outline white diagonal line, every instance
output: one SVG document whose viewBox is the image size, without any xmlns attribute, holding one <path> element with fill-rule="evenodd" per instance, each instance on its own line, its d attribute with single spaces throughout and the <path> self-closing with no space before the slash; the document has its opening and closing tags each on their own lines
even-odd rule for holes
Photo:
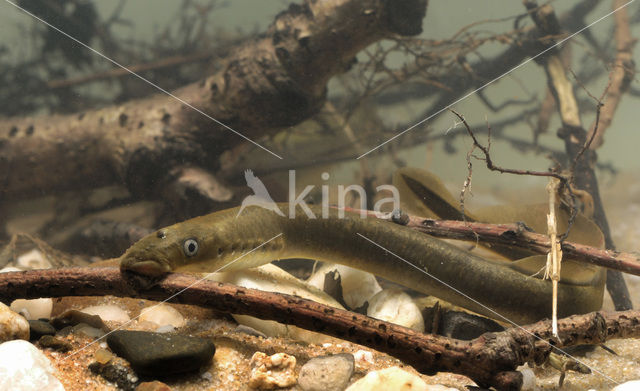
<svg viewBox="0 0 640 391">
<path fill-rule="evenodd" d="M 605 378 L 619 385 L 620 383 L 603 373 L 591 367 L 565 351 L 557 347 L 550 344 L 550 343 L 522 327 L 516 323 L 492 309 L 466 294 L 454 287 L 422 269 L 398 255 L 360 233 L 356 233 L 356 234 L 369 242 L 404 262 L 417 270 L 447 287 L 484 308 L 501 319 L 509 323 L 542 342 L 561 352 L 577 362 L 587 367 L 594 372 L 599 374 Z"/>
<path fill-rule="evenodd" d="M 103 339 L 113 332 L 120 330 L 130 324 L 137 319 L 144 313 L 161 304 L 165 303 L 170 300 L 181 294 L 195 285 L 201 282 L 209 277 L 213 274 L 218 272 L 247 255 L 253 252 L 282 235 L 282 233 L 280 233 L 249 251 L 241 255 L 230 262 L 207 274 L 203 277 L 162 301 L 150 307 L 143 309 L 140 314 L 114 329 L 79 349 L 64 357 L 65 359 L 74 356 L 88 347 Z"/>
<path fill-rule="evenodd" d="M 479 91 L 516 70 L 547 52 L 577 35 L 618 11 L 626 7 L 636 0 L 631 0 L 584 27 L 530 58 L 524 61 L 511 69 L 458 99 L 413 125 L 392 137 L 382 143 L 359 156 L 357 160 L 367 155 L 406 133 L 407 132 L 424 123 L 432 118 Z"/>
<path fill-rule="evenodd" d="M 8 3 L 37 20 L 41 22 L 82 46 L 115 65 L 123 69 L 132 75 L 152 86 L 163 93 L 175 99 L 181 103 L 221 126 L 229 130 L 244 139 L 274 156 L 282 160 L 283 158 L 260 144 L 252 140 L 244 135 L 199 109 L 182 99 L 152 82 L 144 77 L 86 44 L 80 41 L 74 37 L 63 31 L 37 16 L 9 0 L 4 1 Z"/>
</svg>

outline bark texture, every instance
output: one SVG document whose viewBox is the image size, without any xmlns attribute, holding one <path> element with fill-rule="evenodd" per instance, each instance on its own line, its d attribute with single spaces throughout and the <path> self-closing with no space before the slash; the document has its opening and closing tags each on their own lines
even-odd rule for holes
<svg viewBox="0 0 640 391">
<path fill-rule="evenodd" d="M 203 80 L 171 92 L 176 96 L 193 106 L 196 110 L 165 94 L 158 95 L 116 106 L 71 115 L 8 119 L 0 123 L 0 198 L 6 201 L 70 189 L 82 189 L 114 183 L 125 184 L 135 195 L 146 196 L 157 191 L 156 185 L 165 180 L 172 169 L 186 163 L 210 169 L 217 167 L 220 152 L 247 139 L 256 140 L 283 127 L 296 124 L 318 111 L 325 101 L 327 81 L 334 75 L 346 71 L 359 51 L 378 40 L 395 35 L 413 35 L 421 32 L 422 20 L 426 12 L 426 0 L 307 0 L 280 13 L 264 34 L 232 51 L 218 72 Z M 276 158 L 265 152 L 265 158 Z M 241 136 L 228 129 L 235 129 Z"/>
<path fill-rule="evenodd" d="M 472 341 L 463 341 L 435 335 L 420 333 L 410 329 L 355 313 L 330 307 L 294 296 L 260 291 L 212 281 L 200 281 L 196 277 L 172 273 L 152 288 L 141 290 L 134 289 L 116 268 L 74 268 L 4 273 L 0 275 L 0 301 L 7 303 L 16 298 L 110 295 L 136 297 L 154 300 L 165 300 L 171 297 L 171 302 L 194 304 L 234 314 L 247 314 L 320 332 L 370 347 L 398 358 L 425 374 L 434 374 L 440 370 L 467 375 L 480 385 L 501 390 L 520 390 L 523 376 L 514 368 L 527 362 L 543 363 L 554 348 L 579 344 L 598 344 L 612 338 L 640 337 L 640 311 L 613 313 L 597 312 L 565 318 L 558 322 L 559 338 L 552 337 L 550 320 L 498 333 L 486 333 Z"/>
</svg>

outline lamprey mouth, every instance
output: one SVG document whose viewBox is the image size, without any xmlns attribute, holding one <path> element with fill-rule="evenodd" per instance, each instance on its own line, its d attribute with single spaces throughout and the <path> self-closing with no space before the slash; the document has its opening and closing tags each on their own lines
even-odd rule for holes
<svg viewBox="0 0 640 391">
<path fill-rule="evenodd" d="M 134 259 L 127 259 L 121 263 L 121 271 L 125 272 L 125 271 L 151 277 L 158 277 L 171 272 L 171 268 L 167 263 L 160 261 L 150 260 L 146 260 L 142 261 Z"/>
<path fill-rule="evenodd" d="M 132 285 L 137 289 L 147 289 L 157 284 L 163 276 L 171 272 L 171 268 L 166 262 L 150 260 L 141 261 L 134 258 L 130 258 L 124 260 L 121 264 L 120 268 L 122 276 Z"/>
</svg>

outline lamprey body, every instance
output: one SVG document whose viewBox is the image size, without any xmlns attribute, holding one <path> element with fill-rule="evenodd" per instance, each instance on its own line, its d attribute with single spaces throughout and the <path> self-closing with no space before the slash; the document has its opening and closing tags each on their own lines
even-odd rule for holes
<svg viewBox="0 0 640 391">
<path fill-rule="evenodd" d="M 420 292 L 438 297 L 487 316 L 500 319 L 497 313 L 519 324 L 530 323 L 550 316 L 552 284 L 499 262 L 489 261 L 453 245 L 397 224 L 373 218 L 362 218 L 359 214 L 330 209 L 328 217 L 324 218 L 320 207 L 309 206 L 317 218 L 309 218 L 299 206 L 293 218 L 285 217 L 257 206 L 249 206 L 238 215 L 239 208 L 228 209 L 192 219 L 161 229 L 137 242 L 121 258 L 121 269 L 126 272 L 155 277 L 171 271 L 228 271 L 259 266 L 278 259 L 293 258 L 306 258 L 342 264 L 370 272 Z M 596 271 L 590 279 L 560 283 L 558 298 L 559 317 L 601 309 L 604 273 Z M 289 212 L 289 204 L 278 204 L 282 211 Z M 469 299 L 465 294 L 481 304 Z"/>
</svg>

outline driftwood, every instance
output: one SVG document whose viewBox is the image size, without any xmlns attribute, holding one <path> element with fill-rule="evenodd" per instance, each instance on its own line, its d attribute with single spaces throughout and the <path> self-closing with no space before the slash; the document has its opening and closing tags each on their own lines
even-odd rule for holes
<svg viewBox="0 0 640 391">
<path fill-rule="evenodd" d="M 594 208 L 593 219 L 604 234 L 606 248 L 613 251 L 615 247 L 601 199 L 594 167 L 597 157 L 594 149 L 599 145 L 593 145 L 594 138 L 601 141 L 604 132 L 610 124 L 612 115 L 620 101 L 620 96 L 627 89 L 629 82 L 623 82 L 634 69 L 628 67 L 631 54 L 632 39 L 630 35 L 627 12 L 622 2 L 614 2 L 614 9 L 620 8 L 616 13 L 616 37 L 618 54 L 616 64 L 607 93 L 609 100 L 605 103 L 607 119 L 604 128 L 599 129 L 600 111 L 587 139 L 588 133 L 582 125 L 579 110 L 573 88 L 566 75 L 567 71 L 561 59 L 559 50 L 553 49 L 539 61 L 546 71 L 549 88 L 558 104 L 558 109 L 563 126 L 558 132 L 558 137 L 564 140 L 568 158 L 573 164 L 571 168 L 572 185 L 587 192 L 592 198 Z M 528 0 L 524 3 L 531 12 L 531 17 L 542 34 L 554 37 L 562 32 L 552 7 L 548 4 L 538 7 L 535 1 Z M 618 311 L 632 308 L 630 296 L 622 275 L 619 271 L 609 270 L 607 274 L 607 289 L 611 296 Z M 547 44 L 555 44 L 555 39 L 549 39 Z M 598 106 L 603 103 L 598 101 Z"/>
<path fill-rule="evenodd" d="M 125 184 L 133 194 L 143 196 L 157 193 L 159 187 L 174 179 L 175 169 L 184 165 L 212 168 L 218 166 L 219 153 L 240 142 L 258 139 L 283 127 L 296 124 L 317 112 L 326 100 L 326 83 L 331 77 L 348 69 L 358 51 L 385 37 L 419 34 L 426 9 L 426 0 L 326 0 L 321 2 L 305 1 L 300 5 L 293 4 L 285 11 L 277 15 L 273 23 L 264 34 L 232 51 L 223 61 L 220 71 L 201 81 L 172 92 L 192 108 L 165 94 L 106 108 L 65 116 L 49 116 L 10 119 L 0 122 L 0 199 L 6 201 L 66 190 L 86 189 L 112 183 Z M 266 159 L 277 158 L 262 150 Z"/>
<path fill-rule="evenodd" d="M 528 250 L 545 255 L 549 253 L 550 249 L 549 236 L 529 231 L 526 227 L 518 223 L 508 224 L 495 224 L 449 220 L 438 220 L 403 214 L 399 216 L 380 216 L 378 212 L 351 208 L 346 209 L 354 213 L 365 213 L 369 217 L 377 217 L 403 225 L 420 232 L 433 236 L 442 238 L 471 241 L 481 243 L 511 246 Z M 631 253 L 601 249 L 574 242 L 562 241 L 562 251 L 566 257 L 574 260 L 592 264 L 614 270 L 640 276 L 640 257 Z"/>
<path fill-rule="evenodd" d="M 410 329 L 355 313 L 330 307 L 294 296 L 260 291 L 212 281 L 201 281 L 190 275 L 172 274 L 151 289 L 135 291 L 115 268 L 73 268 L 4 273 L 0 275 L 0 301 L 7 303 L 18 298 L 112 295 L 159 300 L 188 304 L 194 304 L 234 314 L 247 314 L 261 318 L 273 320 L 320 332 L 370 347 L 398 358 L 425 374 L 434 374 L 439 371 L 448 371 L 466 375 L 482 386 L 492 386 L 500 390 L 519 390 L 522 384 L 522 375 L 514 369 L 525 362 L 544 363 L 553 349 L 551 343 L 558 347 L 589 343 L 598 344 L 613 338 L 640 337 L 640 311 L 612 313 L 598 312 L 566 318 L 559 321 L 559 340 L 552 337 L 549 320 L 497 333 L 487 333 L 471 341 L 462 341 L 435 335 L 419 333 Z"/>
</svg>

